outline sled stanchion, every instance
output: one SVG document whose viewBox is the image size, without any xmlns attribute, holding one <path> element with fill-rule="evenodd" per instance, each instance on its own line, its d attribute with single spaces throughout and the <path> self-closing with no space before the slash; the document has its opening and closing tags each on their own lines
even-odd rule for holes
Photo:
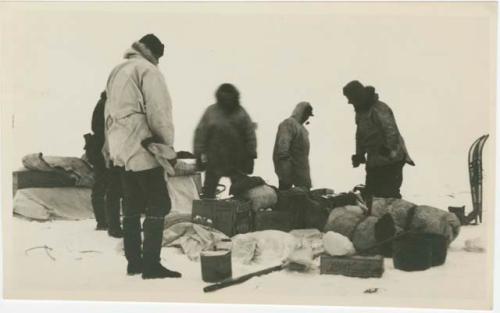
<svg viewBox="0 0 500 313">
<path fill-rule="evenodd" d="M 478 213 L 479 217 L 479 222 L 482 223 L 482 211 L 483 185 L 482 183 L 483 179 L 483 175 L 482 158 L 482 154 L 484 146 L 485 143 L 489 136 L 490 135 L 485 135 L 483 140 L 480 143 L 478 153 L 480 157 L 478 167 L 479 165 L 479 170 L 478 168 L 479 174 L 478 195 L 478 201 L 479 209 Z"/>
<path fill-rule="evenodd" d="M 475 224 L 482 223 L 482 190 L 483 192 L 482 183 L 483 174 L 482 161 L 482 153 L 485 143 L 489 136 L 490 135 L 486 134 L 477 139 L 471 146 L 468 153 L 468 161 L 469 177 L 471 194 L 473 210 L 466 216 L 464 224 L 469 224 L 473 219 Z"/>
</svg>

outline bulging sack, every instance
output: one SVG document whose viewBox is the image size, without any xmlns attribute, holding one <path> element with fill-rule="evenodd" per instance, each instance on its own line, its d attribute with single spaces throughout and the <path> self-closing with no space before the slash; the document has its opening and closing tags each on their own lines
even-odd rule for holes
<svg viewBox="0 0 500 313">
<path fill-rule="evenodd" d="M 332 231 L 340 234 L 350 239 L 356 250 L 365 250 L 375 245 L 376 241 L 375 236 L 375 226 L 379 218 L 372 216 L 366 216 L 358 210 L 352 210 L 346 207 L 340 207 L 332 210 L 329 215 L 326 224 L 323 229 L 324 232 Z M 367 251 L 368 254 L 378 253 L 375 248 L 373 251 Z"/>
<path fill-rule="evenodd" d="M 278 200 L 277 193 L 273 188 L 268 185 L 264 184 L 250 189 L 242 194 L 242 198 L 246 199 L 251 201 L 251 206 L 253 211 L 256 212 L 262 209 L 270 208 L 275 206 Z"/>
<path fill-rule="evenodd" d="M 338 233 L 332 231 L 328 231 L 323 237 L 323 243 L 324 249 L 329 255 L 333 256 L 337 256 L 352 255 L 356 252 L 353 243 L 346 237 Z"/>
<path fill-rule="evenodd" d="M 448 240 L 448 244 L 452 242 L 459 234 L 461 225 L 460 221 L 455 214 L 433 207 L 425 205 L 416 205 L 403 199 L 383 198 L 374 198 L 372 206 L 372 214 L 377 217 L 381 217 L 388 212 L 393 217 L 396 227 L 400 229 L 404 228 L 407 219 L 408 213 L 412 207 L 416 207 L 414 215 L 409 226 L 409 230 L 418 230 L 422 232 L 445 236 Z"/>
</svg>

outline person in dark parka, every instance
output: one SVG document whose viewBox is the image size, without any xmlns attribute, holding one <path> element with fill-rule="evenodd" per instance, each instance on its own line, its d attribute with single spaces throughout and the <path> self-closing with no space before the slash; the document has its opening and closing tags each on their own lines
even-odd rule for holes
<svg viewBox="0 0 500 313">
<path fill-rule="evenodd" d="M 279 124 L 274 147 L 273 160 L 276 173 L 279 179 L 279 189 L 286 190 L 294 186 L 309 189 L 312 187 L 310 175 L 309 156 L 310 145 L 309 140 L 309 135 L 307 130 L 304 126 L 310 116 L 313 116 L 312 107 L 309 102 L 299 102 L 296 106 L 291 116 Z"/>
<path fill-rule="evenodd" d="M 347 98 L 349 103 L 353 105 L 356 113 L 356 152 L 352 157 L 353 167 L 358 167 L 361 163 L 366 163 L 366 178 L 364 196 L 369 202 L 372 197 L 395 198 L 401 198 L 400 189 L 403 179 L 402 171 L 405 164 L 415 165 L 408 152 L 403 138 L 400 133 L 393 113 L 388 105 L 380 101 L 374 87 L 364 86 L 358 81 L 352 81 L 343 88 L 343 93 Z"/>
<path fill-rule="evenodd" d="M 203 198 L 214 198 L 220 177 L 229 177 L 232 182 L 238 177 L 253 173 L 254 161 L 257 157 L 255 126 L 245 109 L 240 105 L 239 92 L 232 84 L 225 83 L 218 88 L 215 95 L 216 103 L 209 106 L 204 113 L 195 131 L 194 142 L 194 153 L 200 165 L 206 169 L 203 191 Z"/>
<path fill-rule="evenodd" d="M 91 127 L 93 135 L 87 137 L 86 148 L 86 157 L 93 166 L 95 181 L 92 191 L 91 197 L 94 213 L 97 223 L 96 230 L 107 230 L 111 237 L 119 238 L 123 237 L 120 218 L 120 214 L 121 184 L 119 171 L 113 166 L 108 167 L 102 153 L 102 149 L 105 141 L 104 116 L 104 111 L 106 99 L 106 92 L 102 91 L 100 98 L 94 109 L 91 122 Z"/>
</svg>

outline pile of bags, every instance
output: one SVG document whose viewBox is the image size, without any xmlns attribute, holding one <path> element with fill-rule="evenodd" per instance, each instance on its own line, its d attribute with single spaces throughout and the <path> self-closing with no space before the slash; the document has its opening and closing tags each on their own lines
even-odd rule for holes
<svg viewBox="0 0 500 313">
<path fill-rule="evenodd" d="M 453 240 L 458 236 L 461 224 L 455 214 L 426 205 L 417 205 L 402 199 L 395 199 L 373 198 L 371 215 L 367 215 L 359 208 L 348 206 L 337 208 L 331 211 L 324 230 L 337 232 L 349 238 L 352 242 L 357 252 L 361 254 L 370 255 L 380 254 L 393 258 L 395 268 L 408 271 L 424 270 L 432 266 L 442 265 L 445 261 L 448 247 Z"/>
<path fill-rule="evenodd" d="M 460 222 L 454 214 L 427 205 L 417 205 L 402 199 L 391 199 L 375 198 L 369 211 L 359 193 L 334 194 L 330 189 L 323 189 L 308 191 L 298 188 L 282 191 L 268 185 L 259 177 L 248 177 L 231 186 L 230 193 L 237 197 L 251 201 L 253 213 L 265 210 L 269 210 L 288 213 L 294 230 L 286 232 L 273 229 L 244 234 L 239 234 L 231 238 L 233 258 L 239 262 L 245 264 L 289 260 L 294 260 L 310 268 L 314 265 L 313 259 L 323 252 L 332 256 L 371 255 L 383 255 L 387 257 L 394 257 L 395 267 L 406 270 L 417 270 L 444 263 L 448 246 L 458 236 L 460 229 Z"/>
</svg>

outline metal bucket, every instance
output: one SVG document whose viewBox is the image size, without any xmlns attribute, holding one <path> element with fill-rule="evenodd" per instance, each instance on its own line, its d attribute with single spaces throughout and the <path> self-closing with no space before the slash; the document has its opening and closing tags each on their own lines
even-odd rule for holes
<svg viewBox="0 0 500 313">
<path fill-rule="evenodd" d="M 215 251 L 202 251 L 200 255 L 200 259 L 202 276 L 203 281 L 208 282 L 216 282 L 232 277 L 231 254 L 231 250 L 217 250 Z"/>
</svg>

